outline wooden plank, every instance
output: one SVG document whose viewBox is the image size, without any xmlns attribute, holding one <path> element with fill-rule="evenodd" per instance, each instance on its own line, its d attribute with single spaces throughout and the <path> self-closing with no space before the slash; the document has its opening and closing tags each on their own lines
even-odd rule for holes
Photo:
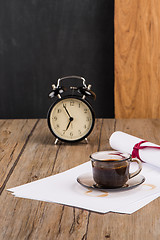
<svg viewBox="0 0 160 240">
<path fill-rule="evenodd" d="M 61 233 L 59 234 L 57 239 L 86 239 L 88 228 L 88 223 L 90 215 L 90 212 L 88 215 L 88 211 L 81 210 L 77 209 L 73 209 L 73 210 L 65 206 L 64 210 L 64 214 L 61 223 Z M 102 129 L 100 124 L 98 124 L 98 128 L 90 140 L 90 143 L 84 148 L 82 145 L 80 149 L 77 145 L 76 148 L 78 148 L 72 151 L 67 151 L 68 153 L 77 155 L 78 152 L 82 154 L 79 158 L 78 162 L 81 163 L 85 162 L 89 160 L 89 155 L 94 152 L 100 150 L 100 145 L 104 146 L 102 150 L 107 149 L 107 139 L 110 135 L 111 132 L 113 132 L 114 124 L 114 120 L 109 119 L 111 120 L 103 120 L 104 124 L 103 122 Z M 74 210 L 77 215 L 77 211 L 84 219 L 85 217 L 85 221 L 81 219 L 80 218 L 81 222 L 77 221 L 78 218 L 73 218 Z M 72 233 L 71 235 L 69 230 L 73 223 L 73 219 L 75 219 L 75 223 Z M 97 130 L 100 134 L 101 138 L 97 139 Z M 56 162 L 57 166 L 60 165 L 61 159 L 61 155 L 59 161 Z M 98 138 L 99 138 L 99 134 L 98 134 Z M 103 139 L 103 143 L 101 142 Z"/>
<path fill-rule="evenodd" d="M 99 147 L 99 151 L 102 151 L 111 150 L 110 144 L 109 143 L 109 139 L 111 135 L 115 130 L 115 122 L 117 122 L 113 119 L 103 119 L 102 129 L 101 131 L 100 142 Z"/>
<path fill-rule="evenodd" d="M 1 216 L 3 220 L 3 223 L 0 227 L 0 239 L 26 239 L 32 237 L 33 233 L 38 233 L 37 231 L 38 225 L 41 229 L 43 220 L 46 222 L 46 218 L 50 223 L 47 229 L 44 233 L 45 234 L 44 238 L 45 240 L 47 236 L 47 232 L 50 228 L 54 230 L 54 225 L 52 226 L 54 220 L 59 222 L 61 217 L 59 214 L 59 211 L 55 211 L 56 207 L 52 207 L 51 204 L 46 205 L 45 203 L 37 201 L 32 201 L 23 199 L 15 198 L 7 191 L 3 191 L 3 192 L 0 198 L 1 203 L 0 208 Z M 53 174 L 53 171 L 57 153 L 60 147 L 61 146 L 54 146 L 54 137 L 50 133 L 46 124 L 46 120 L 40 120 L 35 129 L 15 169 L 13 173 L 6 186 L 6 189 L 15 186 L 27 183 Z M 60 205 L 59 207 L 60 211 L 62 208 Z M 2 203 L 6 203 L 5 205 Z"/>
<path fill-rule="evenodd" d="M 160 96 L 159 92 L 160 86 L 160 57 L 159 59 L 160 51 L 159 47 L 160 33 L 160 3 L 158 0 L 154 1 L 150 0 L 133 0 L 127 1 L 119 0 L 115 0 L 115 92 L 115 118 L 160 118 L 160 106 L 159 108 Z"/>
<path fill-rule="evenodd" d="M 19 158 L 23 151 L 34 129 L 35 123 L 36 125 L 37 120 L 0 120 L 0 172 L 0 191 L 2 191 L 4 187 L 3 185 L 7 180 L 16 166 L 16 165 L 19 160 Z"/>
<path fill-rule="evenodd" d="M 0 210 L 3 221 L 0 227 L 0 239 L 58 239 L 85 239 L 87 231 L 88 221 L 89 215 L 88 211 L 73 208 L 56 204 L 48 203 L 37 201 L 15 198 L 5 190 L 0 197 L 1 202 L 0 206 Z M 71 145 L 67 144 L 63 144 L 55 146 L 53 145 L 54 139 L 49 131 L 45 120 L 40 120 L 28 142 L 28 143 L 12 175 L 7 184 L 6 188 L 8 188 L 19 185 L 64 171 L 77 165 L 85 162 L 89 160 L 89 156 L 93 151 L 97 151 L 99 149 L 100 139 L 102 120 L 97 120 L 93 131 L 89 137 L 89 144 L 80 143 Z M 112 124 L 110 119 L 109 127 L 110 128 Z"/>
<path fill-rule="evenodd" d="M 47 218 L 47 226 L 44 228 L 40 228 L 38 227 L 40 236 L 43 236 L 48 229 L 51 229 L 48 235 L 48 239 L 82 239 L 86 232 L 87 231 L 88 211 L 72 208 L 66 206 L 62 206 L 53 204 L 48 210 L 45 214 L 48 215 L 50 214 L 50 211 L 55 211 L 58 215 L 58 222 L 56 218 L 50 222 Z M 76 166 L 81 163 L 88 161 L 89 154 L 93 151 L 97 151 L 99 143 L 99 138 L 101 126 L 101 120 L 97 120 L 94 130 L 89 138 L 89 144 L 85 144 L 83 143 L 71 145 L 65 144 L 61 145 L 56 160 L 54 169 L 54 173 L 58 173 Z M 39 236 L 35 233 L 34 237 L 35 239 Z M 52 227 L 54 224 L 54 228 Z"/>
<path fill-rule="evenodd" d="M 110 213 L 102 215 L 103 214 L 92 213 L 90 214 L 89 223 L 88 227 L 87 240 L 98 239 L 105 239 L 132 240 L 139 239 L 137 240 L 149 239 L 151 240 L 160 239 L 159 222 L 159 217 L 160 209 L 159 211 L 160 198 L 155 200 L 138 211 L 130 215 L 124 214 Z M 160 145 L 160 134 L 159 136 L 160 128 L 160 120 L 137 120 L 130 119 L 126 120 L 116 120 L 115 130 L 123 131 L 148 140 L 156 143 Z"/>
</svg>

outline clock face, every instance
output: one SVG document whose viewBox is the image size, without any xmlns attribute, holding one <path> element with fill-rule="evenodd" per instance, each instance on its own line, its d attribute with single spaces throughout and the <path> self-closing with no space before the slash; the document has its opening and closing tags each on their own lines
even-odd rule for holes
<svg viewBox="0 0 160 240">
<path fill-rule="evenodd" d="M 69 98 L 60 99 L 57 103 L 52 106 L 49 112 L 48 121 L 49 119 L 49 125 L 51 130 L 54 135 L 62 140 L 67 141 L 77 141 L 82 139 L 86 137 L 91 131 L 93 127 L 94 123 L 94 115 L 88 103 L 82 99 L 69 97 Z"/>
</svg>

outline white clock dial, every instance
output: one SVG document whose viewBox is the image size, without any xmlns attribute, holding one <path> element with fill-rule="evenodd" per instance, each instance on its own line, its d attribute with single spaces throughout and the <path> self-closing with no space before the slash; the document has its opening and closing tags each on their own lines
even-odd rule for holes
<svg viewBox="0 0 160 240">
<path fill-rule="evenodd" d="M 79 99 L 75 98 L 67 98 L 61 100 L 56 104 L 55 104 L 51 110 L 50 115 L 50 125 L 53 132 L 56 136 L 62 139 L 70 141 L 74 141 L 82 138 L 88 134 L 88 133 L 91 129 L 93 125 L 93 118 L 91 110 L 85 102 Z"/>
</svg>

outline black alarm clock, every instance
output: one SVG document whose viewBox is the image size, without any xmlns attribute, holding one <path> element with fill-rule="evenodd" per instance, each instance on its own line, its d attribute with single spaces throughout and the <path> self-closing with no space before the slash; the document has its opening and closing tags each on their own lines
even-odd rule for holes
<svg viewBox="0 0 160 240">
<path fill-rule="evenodd" d="M 66 142 L 75 142 L 80 141 L 85 139 L 87 142 L 87 137 L 93 129 L 95 121 L 95 114 L 91 105 L 88 100 L 89 97 L 95 100 L 96 96 L 94 92 L 91 89 L 91 85 L 87 86 L 83 77 L 77 76 L 67 76 L 57 80 L 57 85 L 52 85 L 53 90 L 49 95 L 50 98 L 54 98 L 54 101 L 49 110 L 47 115 L 48 125 L 51 132 L 56 138 L 55 143 L 59 140 Z M 67 79 L 72 79 L 70 78 L 78 79 L 82 80 L 82 86 L 70 86 L 68 91 L 64 86 L 59 86 L 61 81 Z"/>
</svg>

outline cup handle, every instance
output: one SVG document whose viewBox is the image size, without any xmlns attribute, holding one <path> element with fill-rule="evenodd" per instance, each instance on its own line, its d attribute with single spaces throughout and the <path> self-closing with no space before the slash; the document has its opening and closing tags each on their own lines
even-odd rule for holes
<svg viewBox="0 0 160 240">
<path fill-rule="evenodd" d="M 129 173 L 129 179 L 134 177 L 135 176 L 139 174 L 142 169 L 142 165 L 140 160 L 136 159 L 132 159 L 129 161 L 134 162 L 136 162 L 137 163 L 139 167 L 135 172 L 131 173 Z"/>
</svg>

